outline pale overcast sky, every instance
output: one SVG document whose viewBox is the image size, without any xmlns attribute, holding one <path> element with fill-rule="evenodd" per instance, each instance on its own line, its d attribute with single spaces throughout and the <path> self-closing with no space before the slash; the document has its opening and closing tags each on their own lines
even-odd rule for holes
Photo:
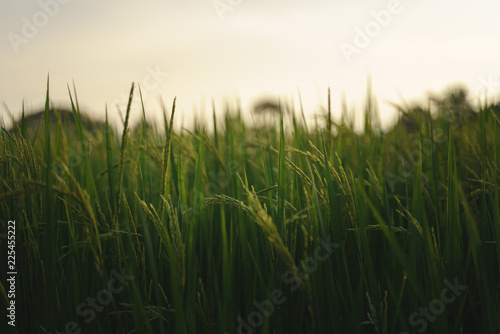
<svg viewBox="0 0 500 334">
<path fill-rule="evenodd" d="M 339 112 L 341 93 L 360 113 L 368 74 L 372 77 L 373 89 L 380 104 L 383 119 L 388 123 L 395 113 L 383 101 L 401 102 L 400 96 L 410 99 L 424 96 L 427 91 L 441 91 L 446 85 L 456 82 L 466 83 L 474 94 L 481 87 L 498 90 L 500 71 L 500 2 L 491 0 L 465 1 L 394 0 L 280 1 L 246 0 L 105 1 L 89 0 L 0 0 L 0 98 L 17 116 L 23 100 L 37 110 L 44 102 L 46 76 L 50 73 L 52 101 L 59 104 L 69 102 L 66 84 L 75 81 L 80 102 L 84 109 L 103 118 L 105 103 L 109 106 L 112 119 L 118 119 L 113 104 L 128 94 L 132 81 L 140 83 L 147 101 L 147 111 L 152 114 L 160 109 L 156 99 L 161 95 L 169 107 L 174 96 L 178 96 L 178 105 L 185 121 L 193 119 L 194 106 L 215 97 L 219 103 L 225 97 L 240 96 L 245 110 L 252 98 L 264 92 L 296 96 L 300 87 L 307 112 L 312 115 L 319 104 L 325 105 L 328 85 L 332 88 L 335 112 Z M 3 107 L 0 112 L 6 124 L 10 123 Z"/>
</svg>

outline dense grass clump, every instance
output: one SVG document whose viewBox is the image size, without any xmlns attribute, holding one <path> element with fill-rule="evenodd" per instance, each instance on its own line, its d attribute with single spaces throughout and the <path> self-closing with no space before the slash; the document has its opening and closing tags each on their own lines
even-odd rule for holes
<svg viewBox="0 0 500 334">
<path fill-rule="evenodd" d="M 199 123 L 191 130 L 174 131 L 176 101 L 165 115 L 164 127 L 152 128 L 146 125 L 144 107 L 142 124 L 132 132 L 128 127 L 131 101 L 142 96 L 132 86 L 122 134 L 117 134 L 108 124 L 90 129 L 82 120 L 75 91 L 69 93 L 74 123 L 52 115 L 48 88 L 45 117 L 40 127 L 32 127 L 23 119 L 9 131 L 4 128 L 0 136 L 0 233 L 7 233 L 7 220 L 16 220 L 17 314 L 15 329 L 3 322 L 1 332 L 34 333 L 235 333 L 500 333 L 500 128 L 499 107 L 491 104 L 472 111 L 463 100 L 444 99 L 430 110 L 421 106 L 406 110 L 399 124 L 389 132 L 377 130 L 374 103 L 367 103 L 365 132 L 356 134 L 351 123 L 344 119 L 336 123 L 328 113 L 323 124 L 312 128 L 294 111 L 266 126 L 252 127 L 243 122 L 240 112 L 227 112 L 221 120 L 214 109 L 213 130 L 209 134 Z M 0 302 L 7 309 L 5 269 L 1 269 Z M 7 247 L 2 239 L 2 255 Z"/>
</svg>

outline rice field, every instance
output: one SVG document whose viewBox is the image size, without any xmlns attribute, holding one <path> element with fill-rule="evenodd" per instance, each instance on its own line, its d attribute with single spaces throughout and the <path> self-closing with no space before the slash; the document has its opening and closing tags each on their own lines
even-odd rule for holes
<svg viewBox="0 0 500 334">
<path fill-rule="evenodd" d="M 307 122 L 301 107 L 279 115 L 265 125 L 254 126 L 243 120 L 242 110 L 213 110 L 213 124 L 194 124 L 191 129 L 173 130 L 178 116 L 174 102 L 163 111 L 165 126 L 149 126 L 145 121 L 148 110 L 142 108 L 143 122 L 132 130 L 129 122 L 131 99 L 141 100 L 141 91 L 132 85 L 123 131 L 118 133 L 108 124 L 90 127 L 82 120 L 76 90 L 68 91 L 74 122 L 52 115 L 48 83 L 44 119 L 34 127 L 23 118 L 10 130 L 3 128 L 0 137 L 0 233 L 7 235 L 8 221 L 15 221 L 16 282 L 15 297 L 15 326 L 9 325 L 10 287 L 7 272 L 7 238 L 1 238 L 0 300 L 2 311 L 1 333 L 271 333 L 500 333 L 500 107 L 487 102 L 470 112 L 463 101 L 448 99 L 432 105 L 403 109 L 404 116 L 394 130 L 381 131 L 373 97 L 367 96 L 364 132 L 357 133 L 350 117 L 332 118 L 330 105 L 319 122 Z"/>
</svg>

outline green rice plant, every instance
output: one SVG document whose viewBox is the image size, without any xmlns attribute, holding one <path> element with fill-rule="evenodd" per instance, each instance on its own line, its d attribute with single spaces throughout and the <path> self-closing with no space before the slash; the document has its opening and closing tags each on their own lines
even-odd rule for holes
<svg viewBox="0 0 500 334">
<path fill-rule="evenodd" d="M 164 107 L 164 128 L 148 126 L 140 86 L 141 119 L 139 128 L 131 125 L 134 84 L 130 91 L 122 132 L 118 134 L 106 118 L 105 125 L 89 128 L 80 109 L 75 87 L 68 89 L 73 121 L 65 119 L 62 112 L 52 111 L 48 82 L 43 119 L 33 123 L 23 110 L 19 124 L 0 132 L 0 244 L 4 244 L 7 220 L 16 219 L 17 283 L 17 328 L 1 323 L 0 331 L 19 333 L 87 332 L 98 333 L 415 333 L 497 333 L 500 329 L 500 166 L 499 106 L 489 103 L 467 117 L 452 112 L 461 108 L 446 99 L 431 116 L 428 106 L 402 110 L 407 115 L 414 115 L 423 122 L 410 129 L 402 121 L 386 132 L 380 130 L 375 99 L 368 89 L 364 133 L 356 133 L 344 107 L 342 119 L 333 117 L 329 91 L 326 112 L 317 122 L 308 124 L 301 102 L 297 116 L 293 105 L 265 126 L 245 124 L 240 110 L 227 108 L 222 114 L 213 108 L 213 130 L 207 130 L 201 121 L 177 131 L 175 98 L 168 118 Z M 0 305 L 9 305 L 9 286 L 0 274 Z"/>
</svg>

